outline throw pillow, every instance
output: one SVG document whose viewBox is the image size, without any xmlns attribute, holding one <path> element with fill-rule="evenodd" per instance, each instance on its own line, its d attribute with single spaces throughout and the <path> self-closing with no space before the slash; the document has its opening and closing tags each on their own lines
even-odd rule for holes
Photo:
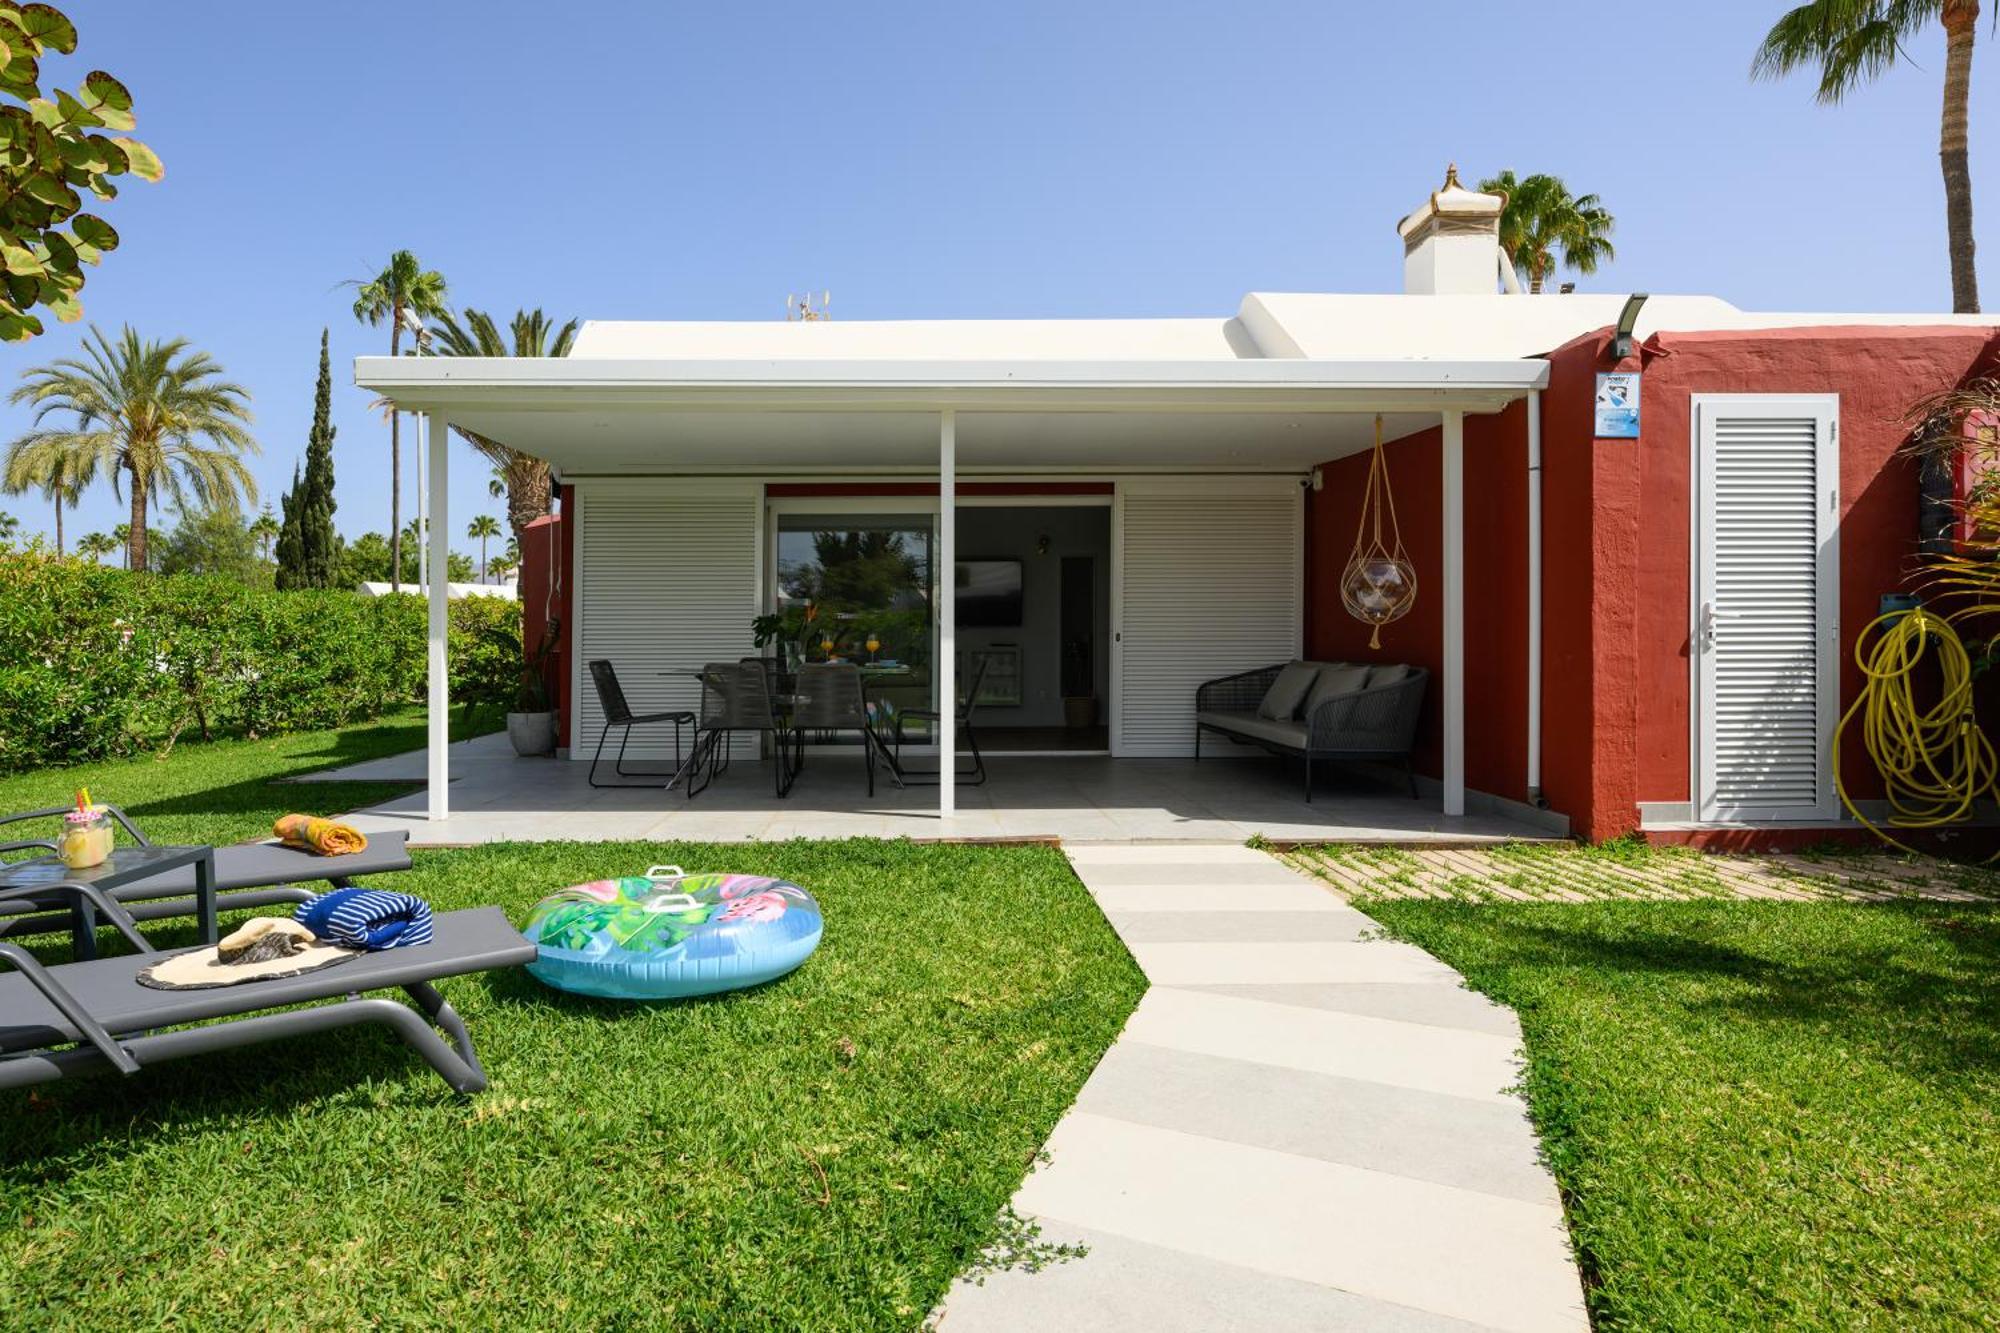
<svg viewBox="0 0 2000 1333">
<path fill-rule="evenodd" d="M 1257 715 L 1271 720 L 1288 721 L 1295 716 L 1319 674 L 1315 667 L 1295 660 L 1283 668 L 1258 706 Z"/>
<path fill-rule="evenodd" d="M 1322 671 L 1314 685 L 1306 702 L 1306 712 L 1310 712 L 1326 699 L 1359 691 L 1369 682 L 1371 668 L 1365 665 L 1356 665 Z"/>
</svg>

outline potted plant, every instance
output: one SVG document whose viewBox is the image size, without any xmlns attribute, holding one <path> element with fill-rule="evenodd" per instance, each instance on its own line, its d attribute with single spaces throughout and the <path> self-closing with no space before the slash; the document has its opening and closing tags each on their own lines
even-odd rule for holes
<svg viewBox="0 0 2000 1333">
<path fill-rule="evenodd" d="M 547 756 L 554 753 L 557 740 L 557 721 L 547 681 L 548 663 L 553 651 L 552 633 L 545 631 L 533 654 L 524 663 L 520 672 L 512 711 L 507 714 L 507 730 L 510 742 L 516 754 L 523 757 Z"/>
</svg>

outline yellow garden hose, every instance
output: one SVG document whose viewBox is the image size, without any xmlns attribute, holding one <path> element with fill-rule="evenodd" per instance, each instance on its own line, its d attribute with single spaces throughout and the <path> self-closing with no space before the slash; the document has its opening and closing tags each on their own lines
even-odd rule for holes
<svg viewBox="0 0 2000 1333">
<path fill-rule="evenodd" d="M 1834 779 L 1843 804 L 1855 818 L 1882 839 L 1906 851 L 1912 850 L 1864 816 L 1850 797 L 1840 771 L 1841 742 L 1850 724 L 1860 720 L 1865 748 L 1883 779 L 1892 812 L 1887 824 L 1898 829 L 1938 828 L 1970 817 L 1981 794 L 2000 794 L 2000 758 L 1974 717 L 1972 661 L 1961 640 L 1947 620 L 1920 608 L 1881 615 L 1862 630 L 1855 647 L 1856 660 L 1867 680 L 1864 689 L 1840 720 L 1834 743 Z M 1934 645 L 1943 678 L 1942 694 L 1927 708 L 1917 700 L 1918 668 Z"/>
</svg>

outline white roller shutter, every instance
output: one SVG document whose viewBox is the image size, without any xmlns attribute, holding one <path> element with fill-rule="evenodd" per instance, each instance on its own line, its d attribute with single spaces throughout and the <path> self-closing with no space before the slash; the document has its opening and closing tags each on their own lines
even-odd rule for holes
<svg viewBox="0 0 2000 1333">
<path fill-rule="evenodd" d="M 588 479 L 577 484 L 575 723 L 572 730 L 571 758 L 589 760 L 603 726 L 602 711 L 584 663 L 599 658 L 610 660 L 634 713 L 699 708 L 699 681 L 661 675 L 664 670 L 754 655 L 750 621 L 757 614 L 762 494 L 758 483 L 732 480 Z M 673 728 L 648 727 L 635 731 L 628 756 L 654 761 L 672 756 Z M 754 739 L 737 739 L 739 753 L 753 753 Z"/>
<path fill-rule="evenodd" d="M 1129 756 L 1181 756 L 1193 753 L 1195 689 L 1206 680 L 1293 659 L 1301 650 L 1302 496 L 1297 478 L 1212 478 L 1141 479 L 1120 483 L 1117 513 L 1119 531 L 1114 754 Z"/>
<path fill-rule="evenodd" d="M 1820 395 L 1702 395 L 1695 398 L 1697 466 L 1696 598 L 1695 613 L 1697 802 L 1702 820 L 1822 819 L 1838 812 L 1830 768 L 1832 731 L 1838 715 L 1838 492 L 1837 397 Z"/>
</svg>

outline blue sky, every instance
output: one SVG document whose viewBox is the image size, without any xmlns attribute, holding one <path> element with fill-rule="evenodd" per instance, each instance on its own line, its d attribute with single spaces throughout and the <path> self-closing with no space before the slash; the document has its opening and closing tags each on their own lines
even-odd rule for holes
<svg viewBox="0 0 2000 1333">
<path fill-rule="evenodd" d="M 86 319 L 192 338 L 255 393 L 264 496 L 274 502 L 304 446 L 321 325 L 334 330 L 339 526 L 348 535 L 387 528 L 387 430 L 351 382 L 351 357 L 386 350 L 387 330 L 357 326 L 341 279 L 369 275 L 399 246 L 446 273 L 457 304 L 603 318 L 779 319 L 787 291 L 832 289 L 835 318 L 1228 315 L 1246 290 L 1392 291 L 1401 281 L 1393 224 L 1457 161 L 1470 179 L 1501 167 L 1556 172 L 1616 213 L 1618 259 L 1584 288 L 1715 293 L 1749 309 L 1948 310 L 1936 144 L 1942 34 L 1915 44 L 1916 59 L 1837 109 L 1816 106 L 1807 78 L 1753 85 L 1745 75 L 1755 43 L 1783 4 L 1730 0 L 1610 7 L 1580 0 L 1380 6 L 1317 3 L 735 4 L 346 0 L 340 5 L 70 3 L 84 40 L 78 58 L 50 64 L 65 85 L 101 66 L 134 90 L 141 135 L 165 158 L 165 182 L 131 186 L 103 211 L 125 238 L 85 289 Z M 1971 124 L 1990 305 L 2000 299 L 2000 177 L 1991 173 L 2000 56 L 1984 27 Z M 453 526 L 485 509 L 485 468 L 460 445 L 454 460 Z M 73 347 L 80 327 L 61 326 L 33 344 L 0 347 L 0 380 Z M 121 512 L 101 485 L 65 523 L 71 533 L 110 528 Z M 47 504 L 31 496 L 0 498 L 30 532 L 49 527 Z M 27 427 L 21 411 L 0 405 L 6 439 Z"/>
</svg>

